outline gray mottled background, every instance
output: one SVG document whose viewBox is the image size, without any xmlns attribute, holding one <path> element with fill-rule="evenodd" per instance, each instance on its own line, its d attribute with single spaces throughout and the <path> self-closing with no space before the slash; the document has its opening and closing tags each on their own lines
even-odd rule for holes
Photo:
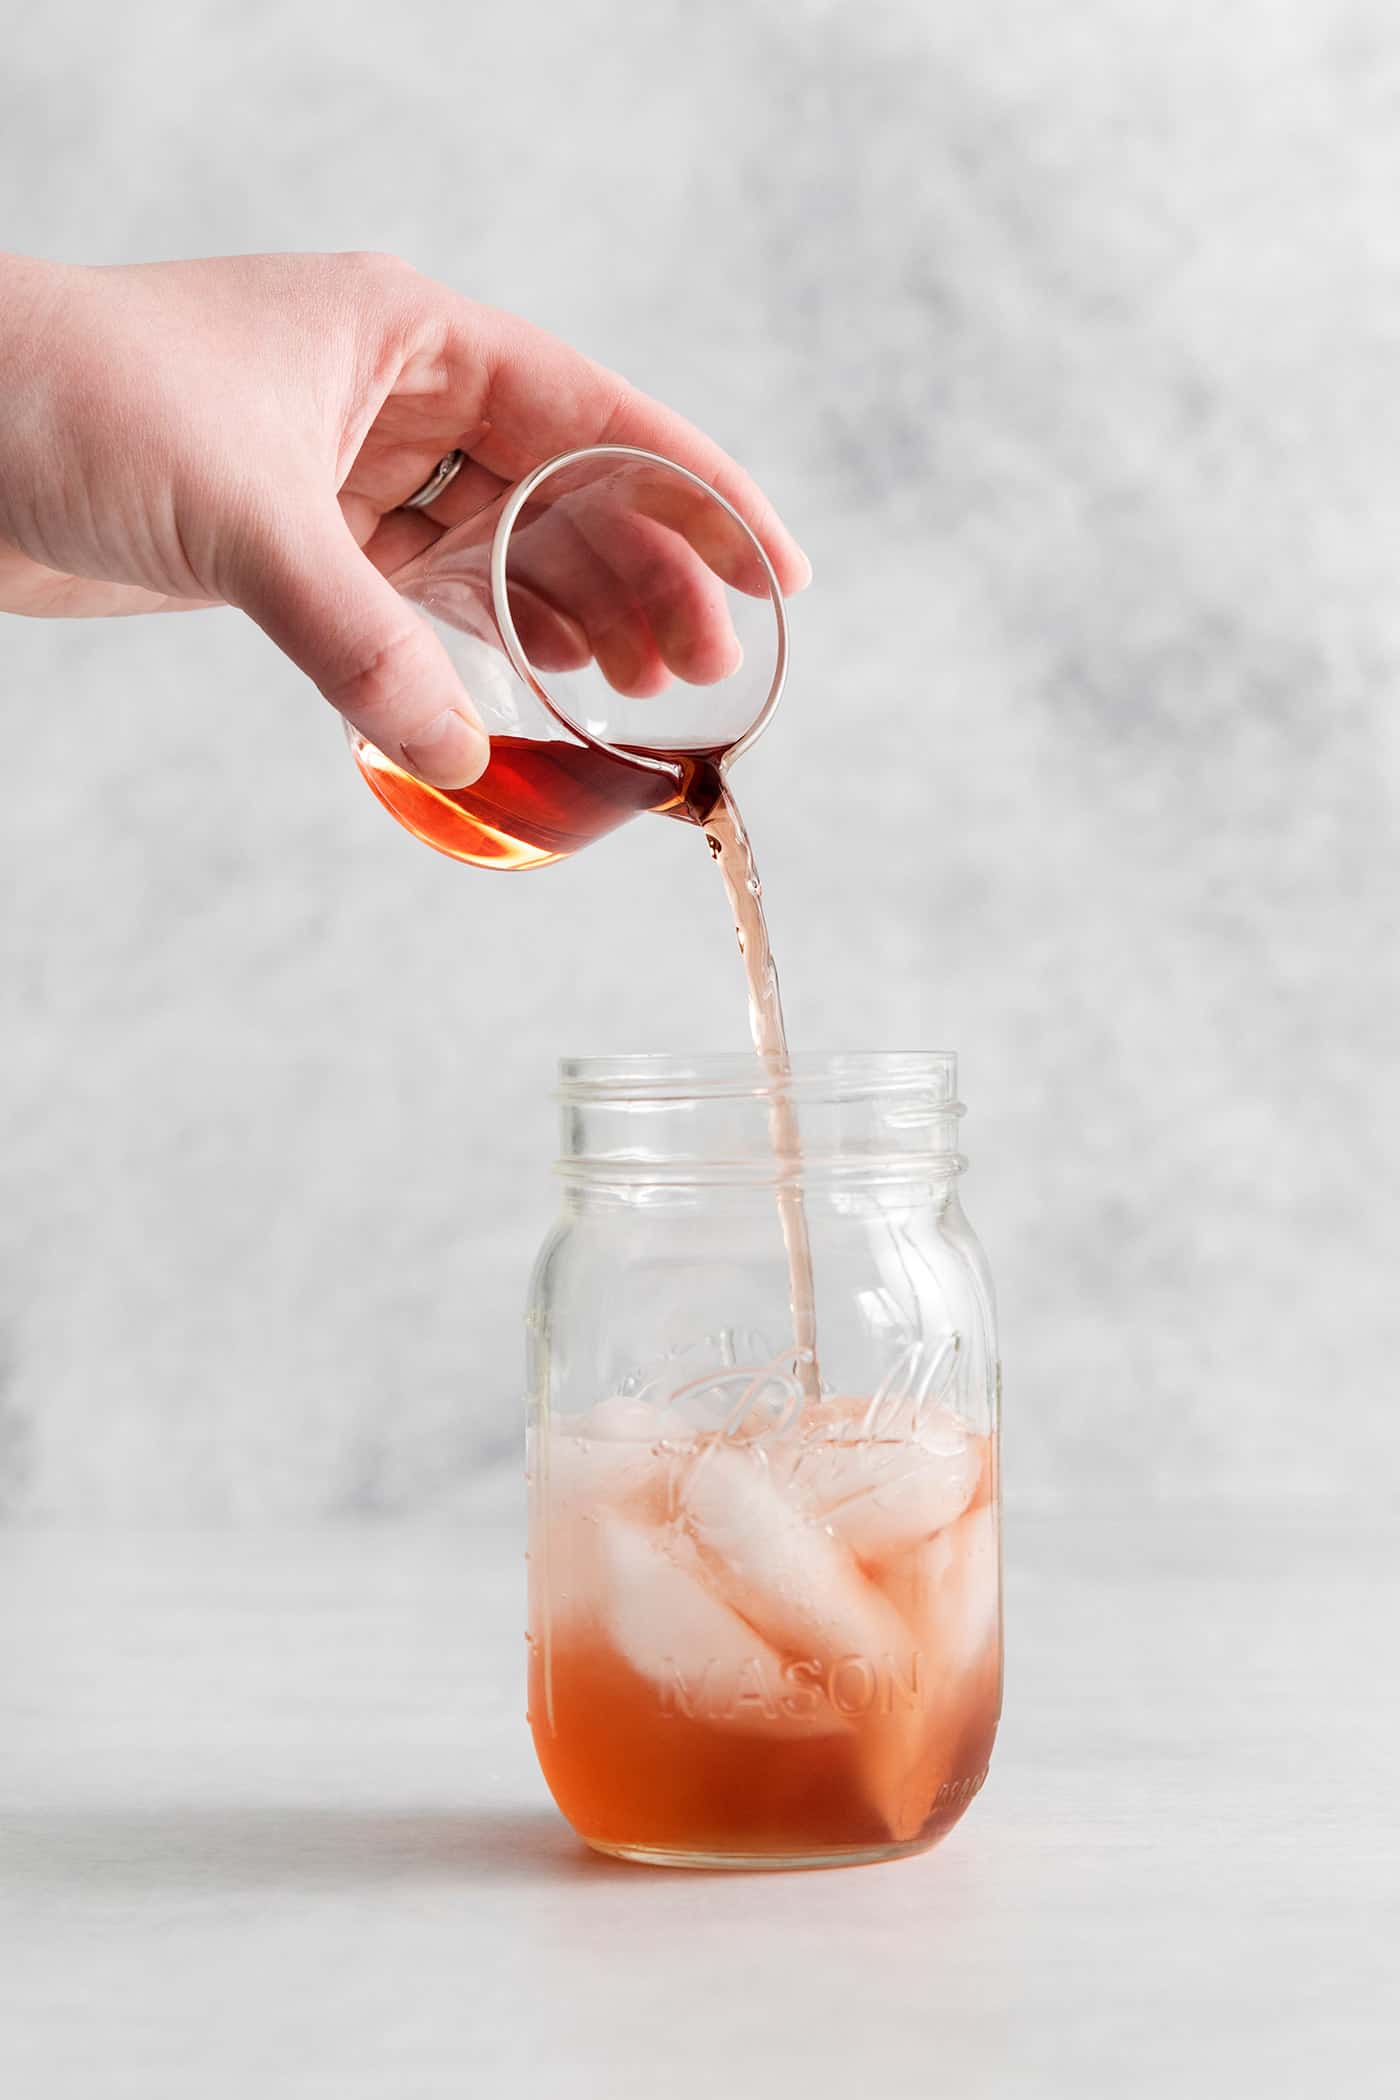
<svg viewBox="0 0 1400 2100">
<path fill-rule="evenodd" d="M 1079 5 L 576 0 L 501 6 L 188 4 L 31 10 L 7 25 L 0 67 L 0 186 L 8 245 L 74 260 L 273 248 L 377 246 L 555 329 L 705 423 L 764 479 L 815 557 L 785 715 L 744 770 L 798 1047 L 956 1046 L 968 1102 L 969 1200 L 1003 1289 L 1012 1490 L 1067 1507 L 1119 1496 L 1377 1495 L 1397 1481 L 1398 673 L 1400 669 L 1400 27 L 1390 0 L 1079 0 Z M 253 629 L 221 613 L 154 623 L 0 626 L 6 723 L 0 1506 L 18 1518 L 231 1518 L 427 1508 L 519 1449 L 519 1301 L 551 1205 L 551 1065 L 561 1051 L 736 1046 L 743 1022 L 728 929 L 704 855 L 674 826 L 643 822 L 569 866 L 519 880 L 463 872 L 398 834 L 354 780 L 329 713 Z"/>
</svg>

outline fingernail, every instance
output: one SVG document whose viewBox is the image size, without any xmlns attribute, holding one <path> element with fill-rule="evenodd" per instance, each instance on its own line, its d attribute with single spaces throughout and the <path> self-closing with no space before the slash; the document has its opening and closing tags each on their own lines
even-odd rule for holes
<svg viewBox="0 0 1400 2100">
<path fill-rule="evenodd" d="M 481 727 L 458 710 L 448 709 L 401 747 L 403 758 L 410 770 L 430 785 L 445 789 L 463 788 L 479 778 L 489 760 L 489 740 Z"/>
<path fill-rule="evenodd" d="M 800 547 L 797 551 L 803 572 L 794 587 L 794 593 L 804 590 L 811 583 L 813 574 L 811 561 Z"/>
</svg>

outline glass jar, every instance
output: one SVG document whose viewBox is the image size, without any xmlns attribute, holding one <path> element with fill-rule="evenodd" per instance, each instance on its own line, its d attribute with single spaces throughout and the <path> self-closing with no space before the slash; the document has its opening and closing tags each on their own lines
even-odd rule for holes
<svg viewBox="0 0 1400 2100">
<path fill-rule="evenodd" d="M 887 1859 L 923 1850 L 957 1822 L 984 1781 L 1001 1707 L 1001 1653 L 997 1433 L 999 1376 L 990 1275 L 958 1201 L 956 1065 L 947 1054 L 794 1059 L 790 1078 L 771 1080 L 752 1057 L 575 1059 L 562 1065 L 562 1215 L 541 1252 L 530 1297 L 530 1721 L 543 1774 L 563 1814 L 592 1847 L 631 1859 L 708 1867 L 809 1866 Z M 788 1218 L 795 1198 L 804 1210 L 816 1315 L 815 1366 L 794 1345 Z M 800 1120 L 801 1159 L 774 1160 L 769 1117 L 780 1089 Z"/>
</svg>

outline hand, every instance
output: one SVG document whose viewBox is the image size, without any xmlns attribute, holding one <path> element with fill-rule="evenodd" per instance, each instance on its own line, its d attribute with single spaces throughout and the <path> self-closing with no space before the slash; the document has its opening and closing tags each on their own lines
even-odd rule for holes
<svg viewBox="0 0 1400 2100">
<path fill-rule="evenodd" d="M 802 587 L 807 561 L 756 487 L 724 453 L 684 420 L 532 325 L 460 297 L 389 257 L 291 255 L 91 269 L 0 257 L 0 610 L 48 616 L 93 616 L 227 603 L 245 610 L 365 736 L 432 784 L 453 789 L 478 778 L 490 755 L 484 731 L 438 639 L 387 580 L 448 528 L 487 508 L 533 466 L 564 450 L 605 441 L 640 446 L 687 466 L 727 497 L 760 538 L 785 592 Z M 584 511 L 567 560 L 546 561 L 536 586 L 555 627 L 555 666 L 593 653 L 620 691 L 653 692 L 672 670 L 695 679 L 723 674 L 727 623 L 711 569 L 724 574 L 724 560 L 674 516 L 655 521 L 667 551 L 664 588 L 646 534 L 604 562 Z M 426 513 L 397 509 L 454 446 L 468 452 L 468 464 Z"/>
</svg>

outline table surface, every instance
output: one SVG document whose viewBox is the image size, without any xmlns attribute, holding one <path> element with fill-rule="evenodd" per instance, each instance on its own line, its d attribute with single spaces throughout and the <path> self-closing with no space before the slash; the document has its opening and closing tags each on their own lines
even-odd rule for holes
<svg viewBox="0 0 1400 2100">
<path fill-rule="evenodd" d="M 0 2090 L 18 2100 L 462 2096 L 618 2100 L 1025 2095 L 1391 2095 L 1400 2030 L 1395 1537 L 1380 1520 L 1275 1513 L 1023 1518 L 1008 1530 L 1008 1708 L 990 1782 L 958 1830 L 922 1859 L 821 1875 L 709 1876 L 627 1867 L 590 1856 L 556 1817 L 535 1771 L 523 1722 L 520 1538 L 514 1520 L 488 1509 L 441 1529 L 202 1535 L 0 1535 Z"/>
</svg>

